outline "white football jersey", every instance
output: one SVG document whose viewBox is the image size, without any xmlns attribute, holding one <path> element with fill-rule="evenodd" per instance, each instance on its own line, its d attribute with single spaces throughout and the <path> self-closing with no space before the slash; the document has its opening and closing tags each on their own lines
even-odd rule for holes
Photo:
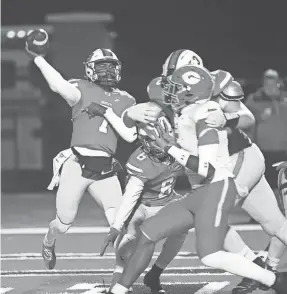
<svg viewBox="0 0 287 294">
<path fill-rule="evenodd" d="M 221 109 L 218 103 L 214 101 L 209 101 L 202 104 L 193 104 L 186 107 L 181 111 L 181 115 L 175 118 L 175 122 L 178 144 L 185 150 L 189 152 L 193 155 L 203 159 L 213 165 L 216 170 L 216 174 L 213 181 L 217 181 L 227 177 L 234 177 L 232 170 L 232 163 L 229 155 L 228 144 L 227 131 L 216 129 L 219 138 L 218 142 L 210 141 L 209 142 L 207 136 L 202 143 L 203 136 L 208 132 L 215 129 L 207 126 L 205 122 L 209 112 Z"/>
</svg>

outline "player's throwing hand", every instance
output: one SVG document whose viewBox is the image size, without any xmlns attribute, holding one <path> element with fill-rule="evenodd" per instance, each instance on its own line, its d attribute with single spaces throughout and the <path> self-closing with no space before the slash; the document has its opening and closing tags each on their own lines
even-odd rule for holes
<svg viewBox="0 0 287 294">
<path fill-rule="evenodd" d="M 47 54 L 49 47 L 49 39 L 48 34 L 45 30 L 41 29 L 38 29 L 33 31 L 27 36 L 25 44 L 25 49 L 28 54 L 33 58 L 37 57 L 38 56 L 44 56 Z"/>
</svg>

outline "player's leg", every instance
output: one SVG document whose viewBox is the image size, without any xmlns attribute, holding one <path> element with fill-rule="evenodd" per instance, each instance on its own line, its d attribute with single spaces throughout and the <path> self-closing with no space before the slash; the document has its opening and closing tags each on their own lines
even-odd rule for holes
<svg viewBox="0 0 287 294">
<path fill-rule="evenodd" d="M 286 245 L 277 238 L 276 237 L 272 237 L 269 248 L 268 252 L 267 261 L 266 260 L 267 267 L 271 268 L 272 270 L 276 270 L 281 258 L 283 255 L 286 249 Z M 275 194 L 279 208 L 282 213 L 286 218 L 287 216 L 287 170 L 286 168 L 282 168 L 279 172 L 278 177 L 278 192 Z"/>
<path fill-rule="evenodd" d="M 234 228 L 230 227 L 225 238 L 224 243 L 224 249 L 229 252 L 236 253 L 252 261 L 256 259 L 256 255 L 253 251 L 244 241 L 239 234 Z"/>
<path fill-rule="evenodd" d="M 109 225 L 113 224 L 115 218 L 116 212 L 121 202 L 122 198 L 122 191 L 119 180 L 116 175 L 111 177 L 107 178 L 97 181 L 95 181 L 88 187 L 88 191 L 93 198 L 104 211 Z"/>
<path fill-rule="evenodd" d="M 111 288 L 118 282 L 131 255 L 136 245 L 136 239 L 140 234 L 140 227 L 146 218 L 146 210 L 144 205 L 139 205 L 139 206 L 134 213 L 133 216 L 129 222 L 127 229 L 126 228 L 125 233 L 121 239 L 118 244 L 115 245 L 116 251 L 116 264 L 111 283 Z"/>
<path fill-rule="evenodd" d="M 221 269 L 240 276 L 251 278 L 264 283 L 270 286 L 274 284 L 276 277 L 272 272 L 265 270 L 242 256 L 232 253 L 223 251 L 224 240 L 228 230 L 228 219 L 230 212 L 233 207 L 237 194 L 237 190 L 233 180 L 231 179 L 227 179 L 222 181 L 211 184 L 201 191 L 202 196 L 204 196 L 204 200 L 196 211 L 195 217 L 196 245 L 199 256 L 204 264 L 211 267 Z"/>
<path fill-rule="evenodd" d="M 155 244 L 162 239 L 174 234 L 188 231 L 193 225 L 193 215 L 178 201 L 174 201 L 162 209 L 154 216 L 145 221 L 141 228 L 142 233 L 139 238 L 135 250 L 130 258 L 121 278 L 119 283 L 114 286 L 111 293 L 118 294 L 126 293 L 128 288 L 133 284 L 148 265 L 154 252 Z M 177 218 L 173 218 L 176 213 Z"/>
<path fill-rule="evenodd" d="M 63 234 L 67 232 L 74 220 L 76 216 L 78 210 L 79 204 L 85 191 L 87 187 L 91 182 L 91 180 L 81 177 L 81 168 L 79 164 L 70 157 L 63 165 L 61 174 L 60 179 L 59 186 L 56 197 L 56 208 L 57 214 L 55 219 L 50 222 L 48 231 L 44 238 L 43 243 L 43 247 L 42 254 L 47 268 L 51 269 L 54 268 L 56 262 L 55 249 L 55 241 L 58 234 Z"/>
<path fill-rule="evenodd" d="M 167 237 L 164 243 L 160 254 L 150 270 L 145 276 L 143 281 L 146 286 L 150 288 L 152 293 L 165 293 L 165 291 L 162 287 L 160 281 L 160 276 L 170 263 L 177 255 L 180 251 L 188 233 L 188 232 L 182 234 L 178 234 Z"/>
<path fill-rule="evenodd" d="M 275 195 L 265 178 L 263 177 L 250 193 L 246 199 L 243 203 L 242 208 L 252 216 L 256 221 L 260 223 L 264 230 L 271 236 L 275 236 L 279 239 L 286 245 L 287 243 L 287 220 L 281 212 L 278 205 Z"/>
<path fill-rule="evenodd" d="M 164 270 L 176 256 L 180 250 L 186 238 L 188 232 L 184 232 L 184 233 L 172 235 L 167 237 L 162 247 L 161 252 L 151 269 L 145 276 L 143 281 L 146 286 L 150 288 L 152 293 L 165 293 L 165 292 L 160 283 L 160 276 Z M 147 210 L 148 217 L 155 215 L 159 211 L 158 207 L 148 207 Z"/>
<path fill-rule="evenodd" d="M 111 176 L 113 177 L 106 178 L 92 183 L 88 188 L 89 193 L 97 203 L 104 211 L 105 215 L 110 226 L 113 224 L 116 214 L 117 210 L 121 203 L 122 197 L 122 191 L 119 180 L 118 180 L 117 176 Z M 116 257 L 116 263 L 112 280 L 112 284 L 118 279 L 121 274 L 123 270 L 124 265 L 124 261 L 121 255 L 118 251 L 119 243 L 122 242 L 126 235 L 123 233 L 117 239 L 114 246 L 116 250 L 115 249 Z"/>
</svg>

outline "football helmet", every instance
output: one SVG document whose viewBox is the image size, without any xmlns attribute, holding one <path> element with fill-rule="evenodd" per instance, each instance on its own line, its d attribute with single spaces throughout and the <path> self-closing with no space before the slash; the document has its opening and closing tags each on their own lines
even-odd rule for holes
<svg viewBox="0 0 287 294">
<path fill-rule="evenodd" d="M 121 64 L 114 52 L 109 49 L 100 48 L 94 51 L 89 55 L 87 59 L 84 63 L 85 67 L 85 72 L 88 79 L 92 82 L 105 86 L 110 86 L 112 87 L 118 84 L 121 79 Z"/>
<path fill-rule="evenodd" d="M 182 50 L 177 50 L 171 53 L 168 57 L 163 65 L 162 78 L 162 86 L 164 87 L 167 77 L 171 75 L 175 70 L 183 66 L 188 65 L 192 65 L 203 66 L 203 62 L 199 55 L 194 52 L 190 50 L 184 49 L 180 49 Z"/>
<path fill-rule="evenodd" d="M 156 141 L 149 136 L 145 130 L 145 129 L 149 129 L 154 131 L 154 132 L 158 133 L 158 131 L 155 124 L 154 123 L 151 123 L 147 124 L 140 124 L 138 130 L 138 138 L 142 146 L 142 150 L 154 160 L 166 159 L 165 158 L 169 155 L 162 150 L 162 148 L 157 145 Z M 162 116 L 157 119 L 157 123 L 161 125 L 163 130 L 169 134 L 170 136 L 174 137 L 174 131 L 170 123 L 166 117 Z"/>
<path fill-rule="evenodd" d="M 223 89 L 223 90 L 219 95 L 221 99 L 229 101 L 233 101 L 242 100 L 244 97 L 244 93 L 242 88 L 240 84 L 236 81 L 232 81 L 228 86 Z"/>
<path fill-rule="evenodd" d="M 233 77 L 232 76 L 229 72 L 222 70 L 218 69 L 220 70 L 218 70 L 211 72 L 212 77 L 213 75 L 215 85 L 214 87 L 213 96 L 216 97 L 233 81 Z"/>
<path fill-rule="evenodd" d="M 193 65 L 187 65 L 189 66 L 184 66 L 174 71 L 174 72 L 171 76 L 167 77 L 167 83 L 163 89 L 164 95 L 164 103 L 172 106 L 173 109 L 177 111 L 186 106 L 190 104 L 197 103 L 201 103 L 207 100 L 211 99 L 214 87 L 214 81 L 210 73 L 206 68 Z"/>
</svg>

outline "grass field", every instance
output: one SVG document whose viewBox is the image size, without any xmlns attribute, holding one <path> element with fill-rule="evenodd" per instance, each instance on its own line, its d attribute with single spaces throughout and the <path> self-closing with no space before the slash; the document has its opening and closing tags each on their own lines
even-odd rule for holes
<svg viewBox="0 0 287 294">
<path fill-rule="evenodd" d="M 75 226 L 65 235 L 60 237 L 57 241 L 56 249 L 57 253 L 57 264 L 54 270 L 46 270 L 41 257 L 41 244 L 48 222 L 53 218 L 55 211 L 53 194 L 33 195 L 2 195 L 1 268 L 1 293 L 61 294 L 66 293 L 72 294 L 81 293 L 99 293 L 104 286 L 108 287 L 113 270 L 114 260 L 114 253 L 110 247 L 105 256 L 100 257 L 99 252 L 102 240 L 108 230 L 102 212 L 86 198 L 81 205 Z M 211 269 L 202 265 L 195 253 L 195 242 L 194 233 L 191 231 L 179 254 L 162 276 L 163 285 L 168 294 L 178 294 L 231 293 L 231 289 L 239 282 L 240 278 L 223 271 Z M 256 224 L 240 225 L 235 226 L 249 246 L 255 250 L 263 250 L 268 242 L 268 237 Z M 134 293 L 149 293 L 148 289 L 142 285 L 142 275 L 134 287 Z M 287 269 L 287 256 L 286 253 L 280 265 L 280 269 Z M 161 248 L 161 242 L 156 246 L 156 252 L 153 258 L 154 261 Z M 265 292 L 258 290 L 253 294 L 264 293 L 273 293 L 272 290 Z M 238 217 L 243 220 L 245 216 Z"/>
</svg>

